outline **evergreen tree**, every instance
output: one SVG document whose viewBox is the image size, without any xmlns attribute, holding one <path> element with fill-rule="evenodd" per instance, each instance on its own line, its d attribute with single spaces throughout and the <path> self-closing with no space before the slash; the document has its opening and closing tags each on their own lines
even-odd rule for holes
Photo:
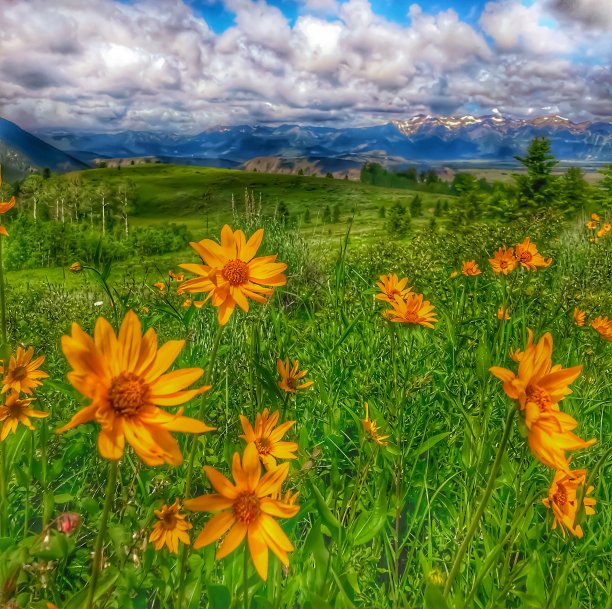
<svg viewBox="0 0 612 609">
<path fill-rule="evenodd" d="M 434 217 L 440 217 L 442 214 L 442 204 L 441 200 L 437 200 L 434 212 Z"/>
<path fill-rule="evenodd" d="M 326 205 L 323 211 L 322 219 L 322 223 L 325 224 L 329 224 L 331 221 L 331 213 L 330 206 Z"/>
<path fill-rule="evenodd" d="M 277 219 L 283 226 L 287 226 L 289 218 L 289 211 L 285 202 L 281 201 L 277 208 Z"/>
<path fill-rule="evenodd" d="M 556 177 L 552 175 L 552 170 L 559 163 L 551 153 L 550 141 L 544 137 L 535 137 L 529 146 L 525 157 L 516 156 L 515 158 L 526 168 L 528 174 L 513 174 L 517 189 L 517 200 L 519 208 L 529 208 L 550 207 L 557 199 L 558 190 Z"/>
<path fill-rule="evenodd" d="M 339 223 L 340 221 L 340 207 L 337 203 L 333 206 L 332 211 L 332 222 L 335 223 Z"/>
<path fill-rule="evenodd" d="M 308 208 L 305 209 L 303 220 L 305 224 L 310 224 L 311 222 L 311 218 L 310 209 Z"/>
<path fill-rule="evenodd" d="M 410 226 L 410 222 L 411 218 L 404 205 L 402 205 L 399 201 L 395 201 L 391 207 L 387 216 L 386 225 L 386 230 L 391 237 L 400 238 L 405 236 Z"/>
<path fill-rule="evenodd" d="M 378 209 L 378 216 L 379 218 L 384 219 L 386 216 L 386 209 L 384 205 L 381 205 Z"/>
<path fill-rule="evenodd" d="M 411 217 L 418 217 L 422 216 L 422 199 L 419 195 L 415 195 L 411 201 L 410 206 L 410 211 Z"/>
<path fill-rule="evenodd" d="M 597 184 L 597 187 L 595 193 L 595 200 L 603 209 L 612 209 L 612 163 L 601 168 L 598 172 L 604 176 Z"/>
<path fill-rule="evenodd" d="M 564 210 L 568 212 L 575 212 L 586 207 L 590 194 L 590 187 L 588 183 L 585 179 L 582 170 L 577 167 L 570 167 L 562 177 L 560 181 L 560 197 L 562 204 Z"/>
</svg>

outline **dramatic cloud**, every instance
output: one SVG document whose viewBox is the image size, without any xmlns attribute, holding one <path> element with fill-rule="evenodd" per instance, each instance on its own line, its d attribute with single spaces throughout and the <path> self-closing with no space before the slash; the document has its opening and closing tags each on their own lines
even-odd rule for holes
<svg viewBox="0 0 612 609">
<path fill-rule="evenodd" d="M 79 0 L 4 0 L 0 34 L 0 115 L 27 128 L 79 128 L 100 130 L 149 129 L 196 132 L 214 125 L 261 122 L 330 122 L 355 125 L 411 116 L 417 113 L 493 113 L 523 115 L 559 112 L 571 118 L 610 118 L 609 26 L 612 21 L 609 3 L 602 0 L 537 0 L 525 6 L 517 0 L 492 1 L 484 7 L 477 26 L 468 24 L 452 9 L 431 14 L 423 6 L 406 2 L 406 16 L 400 23 L 375 12 L 369 0 L 297 0 L 293 20 L 266 0 L 224 0 L 222 8 L 234 19 L 229 26 L 205 21 L 193 1 L 173 0 L 99 0 L 90 3 Z M 221 4 L 206 0 L 221 11 Z"/>
</svg>

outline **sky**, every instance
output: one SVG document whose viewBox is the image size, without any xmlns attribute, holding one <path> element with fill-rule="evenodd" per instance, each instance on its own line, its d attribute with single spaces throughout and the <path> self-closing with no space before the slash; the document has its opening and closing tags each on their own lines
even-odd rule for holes
<svg viewBox="0 0 612 609">
<path fill-rule="evenodd" d="M 223 125 L 300 123 L 336 126 L 366 126 L 419 115 L 500 115 L 519 118 L 557 114 L 573 120 L 612 120 L 612 0 L 494 0 L 490 1 L 438 0 L 420 3 L 389 0 L 0 0 L 0 116 L 32 131 L 79 130 L 102 132 L 137 130 L 193 133 Z"/>
</svg>

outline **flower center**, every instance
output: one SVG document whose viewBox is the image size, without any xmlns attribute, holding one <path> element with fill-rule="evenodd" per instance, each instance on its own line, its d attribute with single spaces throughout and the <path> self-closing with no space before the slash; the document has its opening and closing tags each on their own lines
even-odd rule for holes
<svg viewBox="0 0 612 609">
<path fill-rule="evenodd" d="M 559 484 L 557 487 L 556 493 L 552 496 L 554 501 L 557 505 L 562 506 L 567 502 L 567 491 L 563 485 Z"/>
<path fill-rule="evenodd" d="M 268 438 L 263 438 L 255 440 L 255 445 L 260 455 L 269 455 L 273 449 L 272 444 Z"/>
<path fill-rule="evenodd" d="M 527 263 L 531 262 L 533 256 L 532 255 L 529 251 L 525 251 L 521 253 L 519 257 L 522 262 Z"/>
<path fill-rule="evenodd" d="M 228 262 L 223 268 L 221 272 L 223 278 L 232 286 L 242 285 L 249 280 L 249 269 L 247 263 L 239 259 L 235 259 Z"/>
<path fill-rule="evenodd" d="M 506 269 L 508 266 L 508 262 L 505 260 L 501 260 L 499 264 L 502 269 Z"/>
<path fill-rule="evenodd" d="M 23 380 L 27 377 L 28 373 L 26 367 L 22 366 L 17 366 L 12 372 L 12 376 L 15 381 L 19 381 Z"/>
<path fill-rule="evenodd" d="M 112 380 L 110 389 L 108 395 L 111 406 L 119 416 L 131 416 L 137 414 L 142 407 L 147 403 L 149 395 L 149 387 L 143 379 L 134 373 L 128 372 L 123 372 Z"/>
<path fill-rule="evenodd" d="M 254 521 L 259 515 L 261 511 L 259 498 L 253 492 L 244 492 L 239 495 L 234 502 L 233 507 L 235 517 L 242 523 L 247 525 Z"/>
<path fill-rule="evenodd" d="M 537 404 L 541 412 L 549 411 L 552 403 L 549 394 L 538 386 L 528 386 L 526 392 L 527 401 Z"/>
<path fill-rule="evenodd" d="M 19 419 L 22 415 L 26 407 L 19 399 L 14 402 L 9 404 L 5 404 L 8 410 L 9 418 L 15 419 Z"/>
<path fill-rule="evenodd" d="M 409 323 L 419 323 L 419 317 L 417 313 L 411 312 L 407 312 L 405 316 L 404 315 L 404 320 Z"/>
<path fill-rule="evenodd" d="M 174 530 L 176 527 L 176 521 L 177 521 L 175 513 L 172 511 L 168 511 L 163 515 L 162 524 L 165 530 Z"/>
</svg>

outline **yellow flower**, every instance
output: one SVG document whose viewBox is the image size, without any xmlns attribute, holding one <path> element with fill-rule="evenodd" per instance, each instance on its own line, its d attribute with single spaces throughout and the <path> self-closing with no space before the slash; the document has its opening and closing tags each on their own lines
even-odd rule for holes
<svg viewBox="0 0 612 609">
<path fill-rule="evenodd" d="M 168 271 L 169 276 L 173 281 L 177 281 L 182 282 L 184 279 L 184 274 L 177 274 L 175 273 L 171 270 Z"/>
<path fill-rule="evenodd" d="M 15 433 L 17 427 L 20 422 L 32 431 L 33 427 L 28 418 L 42 418 L 47 417 L 50 413 L 31 409 L 30 405 L 34 400 L 34 398 L 24 399 L 20 399 L 18 392 L 12 392 L 5 397 L 4 403 L 0 405 L 0 422 L 4 422 L 0 435 L 0 441 L 4 441 L 9 433 Z"/>
<path fill-rule="evenodd" d="M 591 214 L 591 219 L 597 222 L 601 221 L 600 220 L 600 216 L 598 214 L 594 213 Z"/>
<path fill-rule="evenodd" d="M 593 221 L 590 221 L 586 223 L 586 227 L 591 230 L 596 230 L 598 225 L 597 226 L 597 222 Z"/>
<path fill-rule="evenodd" d="M 585 324 L 585 319 L 586 315 L 584 311 L 578 308 L 575 308 L 573 312 L 573 316 L 575 324 L 580 327 L 584 326 Z"/>
<path fill-rule="evenodd" d="M 0 216 L 6 213 L 15 206 L 15 198 L 13 195 L 8 202 L 0 202 Z M 6 228 L 0 224 L 0 235 L 9 236 L 9 234 Z M 1 166 L 0 169 L 0 188 L 2 185 L 2 179 Z"/>
<path fill-rule="evenodd" d="M 458 275 L 458 271 L 454 270 L 453 270 L 450 275 L 451 280 L 452 279 L 457 277 Z"/>
<path fill-rule="evenodd" d="M 608 223 L 604 223 L 602 227 L 602 229 L 604 232 L 604 234 L 606 234 L 612 230 L 612 224 Z"/>
<path fill-rule="evenodd" d="M 304 378 L 308 371 L 309 370 L 303 370 L 298 372 L 299 361 L 295 359 L 292 368 L 287 357 L 284 362 L 280 359 L 278 359 L 276 364 L 277 370 L 281 377 L 281 381 L 277 384 L 282 390 L 288 393 L 295 393 L 299 390 L 307 389 L 315 383 L 312 380 L 298 385 L 298 381 Z"/>
<path fill-rule="evenodd" d="M 280 441 L 285 433 L 294 425 L 296 421 L 288 421 L 276 427 L 279 417 L 278 411 L 270 415 L 266 407 L 263 412 L 257 414 L 254 429 L 247 418 L 241 415 L 240 418 L 244 433 L 240 437 L 248 443 L 254 443 L 263 464 L 268 470 L 276 465 L 276 459 L 295 459 L 298 446 L 296 442 Z"/>
<path fill-rule="evenodd" d="M 81 263 L 77 262 L 73 262 L 70 266 L 68 270 L 71 272 L 76 273 L 81 272 L 83 269 Z"/>
<path fill-rule="evenodd" d="M 514 255 L 514 248 L 508 248 L 508 249 L 500 247 L 489 261 L 492 269 L 497 274 L 502 274 L 507 275 L 515 269 L 518 263 Z"/>
<path fill-rule="evenodd" d="M 509 320 L 510 318 L 509 312 L 507 308 L 502 306 L 498 308 L 497 315 L 498 320 Z"/>
<path fill-rule="evenodd" d="M 183 308 L 190 308 L 193 303 L 194 302 L 190 299 L 188 299 L 184 301 L 182 305 Z"/>
<path fill-rule="evenodd" d="M 365 418 L 361 421 L 363 425 L 365 431 L 369 439 L 374 442 L 383 447 L 388 445 L 387 438 L 389 438 L 389 435 L 384 436 L 380 434 L 375 420 L 370 420 L 369 415 L 369 407 L 367 402 L 364 403 L 365 411 Z"/>
<path fill-rule="evenodd" d="M 481 274 L 481 271 L 478 266 L 474 259 L 470 261 L 463 261 L 462 266 L 462 274 L 469 276 L 475 276 Z"/>
<path fill-rule="evenodd" d="M 568 471 L 558 470 L 555 475 L 547 496 L 543 501 L 545 506 L 552 509 L 554 517 L 552 528 L 559 526 L 564 537 L 566 529 L 578 538 L 584 537 L 581 525 L 576 523 L 576 518 L 582 502 L 586 516 L 595 514 L 593 507 L 596 503 L 595 499 L 585 496 L 591 493 L 594 487 L 590 486 L 585 490 L 586 476 L 586 469 Z M 578 490 L 583 492 L 582 500 L 578 500 Z"/>
<path fill-rule="evenodd" d="M 515 254 L 518 261 L 524 268 L 534 271 L 539 267 L 546 267 L 550 265 L 552 261 L 552 258 L 545 260 L 542 255 L 538 252 L 536 244 L 530 242 L 530 238 L 526 237 L 522 243 L 516 245 Z"/>
<path fill-rule="evenodd" d="M 608 319 L 608 317 L 598 316 L 591 323 L 592 328 L 596 330 L 599 334 L 601 338 L 608 341 L 612 341 L 612 320 Z"/>
<path fill-rule="evenodd" d="M 221 244 L 205 239 L 197 243 L 190 243 L 205 264 L 180 264 L 182 268 L 199 276 L 183 282 L 180 287 L 186 291 L 193 293 L 208 293 L 206 300 L 212 299 L 213 306 L 218 307 L 218 323 L 225 326 L 237 305 L 246 312 L 249 308 L 249 298 L 262 303 L 266 303 L 266 297 L 273 293 L 272 287 L 285 285 L 286 278 L 283 272 L 287 267 L 286 263 L 276 263 L 276 255 L 254 258 L 262 242 L 264 230 L 259 228 L 248 241 L 241 230 L 234 231 L 226 224 L 221 231 Z"/>
<path fill-rule="evenodd" d="M 232 465 L 233 484 L 219 472 L 211 467 L 205 465 L 204 470 L 212 486 L 218 492 L 184 501 L 185 507 L 191 510 L 217 513 L 207 523 L 192 546 L 197 549 L 210 544 L 225 536 L 216 553 L 216 560 L 224 558 L 235 550 L 246 537 L 253 562 L 258 573 L 263 580 L 267 580 L 268 562 L 268 550 L 272 551 L 286 567 L 289 563 L 287 553 L 294 550 L 293 546 L 275 519 L 280 518 L 290 518 L 296 515 L 300 506 L 285 503 L 273 497 L 278 497 L 282 484 L 288 475 L 289 463 L 286 462 L 262 475 L 259 454 L 254 444 L 250 442 L 245 449 L 242 462 L 238 453 L 234 453 Z"/>
<path fill-rule="evenodd" d="M 162 282 L 157 282 L 153 284 L 159 291 L 163 293 L 166 289 L 166 284 Z"/>
<path fill-rule="evenodd" d="M 410 287 L 406 287 L 408 280 L 406 277 L 399 280 L 397 274 L 391 275 L 381 275 L 378 282 L 376 284 L 380 291 L 380 293 L 376 294 L 375 298 L 393 304 L 396 297 L 399 297 L 405 299 L 412 291 Z"/>
<path fill-rule="evenodd" d="M 397 299 L 392 305 L 392 309 L 385 311 L 385 316 L 394 322 L 403 323 L 418 324 L 430 328 L 434 328 L 433 324 L 437 322 L 436 314 L 432 311 L 436 308 L 428 301 L 423 301 L 423 295 L 412 293 L 405 300 Z"/>
<path fill-rule="evenodd" d="M 175 499 L 175 501 L 170 507 L 164 504 L 160 510 L 155 510 L 155 514 L 158 520 L 154 525 L 149 541 L 154 542 L 155 550 L 160 550 L 165 545 L 168 547 L 169 551 L 178 554 L 179 541 L 189 545 L 190 541 L 189 535 L 187 531 L 193 527 L 185 520 L 185 516 L 180 513 L 179 499 Z"/>
<path fill-rule="evenodd" d="M 25 350 L 21 347 L 17 347 L 15 355 L 10 358 L 8 370 L 0 363 L 0 374 L 4 374 L 3 385 L 1 393 L 6 393 L 10 388 L 18 393 L 22 392 L 31 395 L 33 389 L 41 385 L 40 379 L 48 378 L 48 374 L 38 368 L 45 362 L 45 356 L 40 356 L 32 361 L 34 350 L 32 346 Z"/>
<path fill-rule="evenodd" d="M 178 443 L 169 432 L 203 433 L 213 429 L 200 421 L 182 416 L 182 408 L 175 415 L 158 408 L 183 404 L 210 388 L 207 386 L 189 390 L 185 389 L 200 378 L 204 371 L 200 368 L 181 369 L 164 374 L 179 355 L 185 341 L 169 341 L 158 349 L 156 332 L 151 328 L 142 336 L 141 324 L 134 312 L 129 310 L 117 336 L 108 321 L 103 318 L 97 318 L 93 339 L 76 324 L 72 324 L 72 335 L 62 337 L 63 352 L 73 369 L 68 375 L 69 382 L 83 395 L 91 400 L 90 404 L 78 412 L 67 425 L 56 431 L 60 433 L 84 423 L 94 420 L 101 426 L 98 442 L 99 451 L 104 458 L 116 461 L 122 457 L 126 440 L 147 465 L 167 463 L 177 466 L 183 461 Z"/>
</svg>

